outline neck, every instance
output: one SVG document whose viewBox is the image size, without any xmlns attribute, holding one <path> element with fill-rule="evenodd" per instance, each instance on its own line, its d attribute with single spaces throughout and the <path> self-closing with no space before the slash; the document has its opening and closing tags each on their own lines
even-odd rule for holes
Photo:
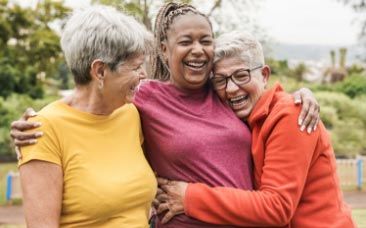
<svg viewBox="0 0 366 228">
<path fill-rule="evenodd" d="M 65 103 L 74 108 L 78 110 L 96 115 L 109 115 L 116 109 L 120 107 L 125 104 L 115 105 L 111 100 L 106 98 L 97 88 L 95 89 L 88 85 L 86 86 L 77 86 L 73 94 L 63 99 Z"/>
<path fill-rule="evenodd" d="M 183 86 L 177 83 L 173 80 L 171 79 L 173 78 L 170 78 L 169 83 L 171 84 L 180 90 L 187 93 L 195 93 L 200 92 L 206 89 L 207 87 L 207 83 L 206 83 L 202 85 L 194 85 L 189 87 L 185 86 Z"/>
</svg>

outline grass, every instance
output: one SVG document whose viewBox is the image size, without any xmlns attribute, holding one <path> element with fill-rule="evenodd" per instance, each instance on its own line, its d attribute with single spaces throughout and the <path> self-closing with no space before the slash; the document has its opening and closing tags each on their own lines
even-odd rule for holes
<svg viewBox="0 0 366 228">
<path fill-rule="evenodd" d="M 353 209 L 352 211 L 352 215 L 354 220 L 357 225 L 358 228 L 366 228 L 366 209 Z"/>
<path fill-rule="evenodd" d="M 6 190 L 6 176 L 9 171 L 13 171 L 15 172 L 18 170 L 17 165 L 16 163 L 0 163 L 0 205 L 4 205 L 6 202 L 6 196 L 5 198 Z"/>
</svg>

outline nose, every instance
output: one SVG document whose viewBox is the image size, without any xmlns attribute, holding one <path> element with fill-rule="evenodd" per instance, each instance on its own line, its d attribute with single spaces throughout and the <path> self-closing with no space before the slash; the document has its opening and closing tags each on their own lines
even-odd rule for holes
<svg viewBox="0 0 366 228">
<path fill-rule="evenodd" d="M 232 94 L 236 93 L 239 89 L 239 87 L 233 82 L 231 78 L 226 79 L 229 81 L 227 81 L 226 92 L 228 94 Z"/>
<path fill-rule="evenodd" d="M 197 41 L 198 42 L 194 42 L 192 50 L 192 54 L 196 55 L 200 55 L 203 54 L 203 47 L 201 43 Z"/>
<path fill-rule="evenodd" d="M 147 76 L 146 69 L 143 67 L 141 67 L 140 71 L 138 73 L 139 80 L 142 80 L 147 78 Z"/>
</svg>

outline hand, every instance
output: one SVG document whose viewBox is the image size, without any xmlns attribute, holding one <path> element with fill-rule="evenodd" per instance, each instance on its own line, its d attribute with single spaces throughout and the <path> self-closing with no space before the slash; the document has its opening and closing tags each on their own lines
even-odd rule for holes
<svg viewBox="0 0 366 228">
<path fill-rule="evenodd" d="M 298 119 L 298 125 L 301 126 L 300 129 L 302 131 L 306 129 L 309 134 L 313 131 L 315 131 L 320 120 L 319 111 L 320 113 L 320 107 L 316 99 L 311 91 L 307 88 L 301 88 L 301 89 L 297 91 L 293 94 L 295 102 L 295 104 L 302 104 L 302 107 L 301 112 Z"/>
<path fill-rule="evenodd" d="M 33 117 L 37 115 L 35 111 L 31 108 L 28 108 L 19 120 L 11 122 L 11 128 L 10 135 L 15 145 L 15 150 L 17 154 L 18 159 L 22 158 L 21 157 L 21 154 L 19 148 L 19 146 L 24 146 L 34 144 L 38 141 L 36 139 L 42 136 L 44 134 L 41 132 L 35 132 L 27 133 L 23 131 L 36 128 L 42 125 L 38 122 L 28 122 L 27 120 L 31 117 Z"/>
<path fill-rule="evenodd" d="M 164 224 L 168 222 L 172 218 L 176 215 L 184 213 L 184 203 L 183 205 L 186 190 L 188 185 L 188 183 L 180 181 L 170 181 L 166 179 L 162 178 L 157 178 L 160 191 L 158 189 L 158 193 L 156 199 L 159 203 L 157 209 L 157 213 L 159 214 L 163 212 L 167 211 L 163 218 L 161 222 Z"/>
</svg>

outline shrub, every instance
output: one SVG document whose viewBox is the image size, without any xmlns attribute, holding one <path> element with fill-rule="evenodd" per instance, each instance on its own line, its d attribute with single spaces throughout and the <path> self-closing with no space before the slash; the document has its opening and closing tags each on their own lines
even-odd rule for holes
<svg viewBox="0 0 366 228">
<path fill-rule="evenodd" d="M 1 115 L 0 122 L 0 155 L 1 159 L 0 160 L 4 160 L 10 157 L 15 158 L 15 154 L 12 147 L 11 143 L 10 134 L 9 136 L 10 126 L 11 122 L 19 118 L 27 107 L 32 107 L 36 110 L 38 110 L 50 102 L 56 99 L 56 97 L 49 97 L 46 99 L 39 100 L 41 99 L 32 100 L 28 95 L 11 94 L 10 96 L 5 99 L 0 96 L 0 117 Z"/>
</svg>

